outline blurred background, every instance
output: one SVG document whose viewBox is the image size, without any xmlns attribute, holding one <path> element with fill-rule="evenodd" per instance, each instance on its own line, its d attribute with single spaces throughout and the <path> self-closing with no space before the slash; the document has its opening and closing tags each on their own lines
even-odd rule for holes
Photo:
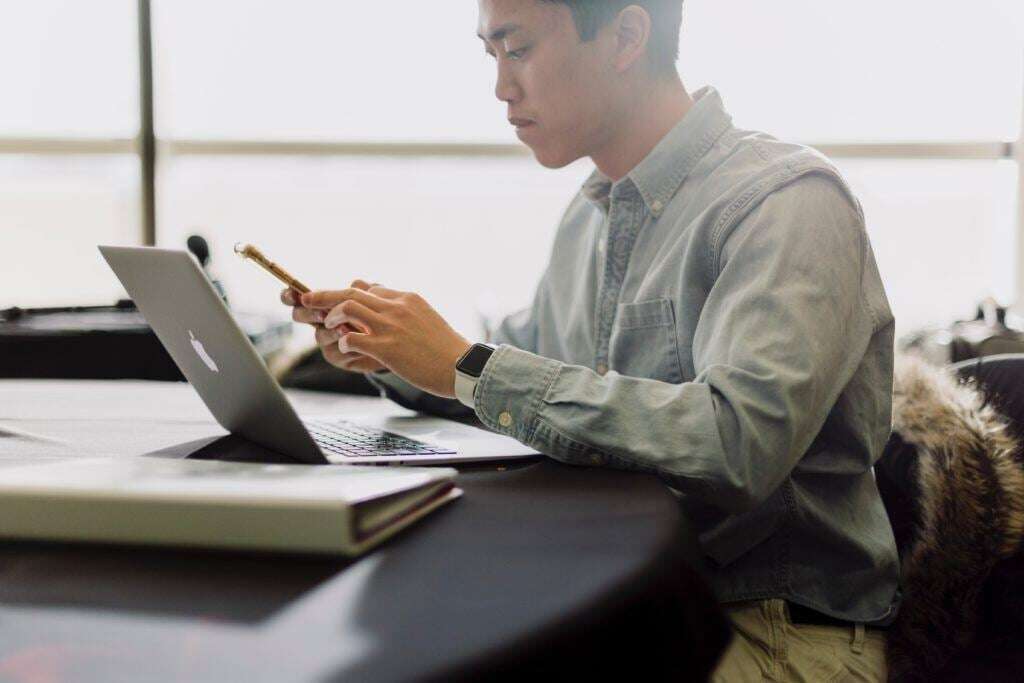
<svg viewBox="0 0 1024 683">
<path fill-rule="evenodd" d="M 146 244 L 183 248 L 188 235 L 201 233 L 210 243 L 213 266 L 237 309 L 283 316 L 274 280 L 230 254 L 235 241 L 252 242 L 313 287 L 340 287 L 358 276 L 423 293 L 464 335 L 479 336 L 478 308 L 504 313 L 527 304 L 544 266 L 557 221 L 591 166 L 581 161 L 559 171 L 546 170 L 518 143 L 493 92 L 495 69 L 475 35 L 477 9 L 473 0 L 363 2 L 235 0 L 0 0 L 0 308 L 111 303 L 125 294 L 95 249 L 97 243 Z M 901 332 L 972 316 L 977 301 L 988 295 L 1008 304 L 1024 299 L 1021 125 L 1024 87 L 1024 4 L 1018 0 L 821 2 L 817 0 L 685 0 L 679 69 L 690 92 L 708 83 L 718 88 L 737 125 L 816 146 L 834 159 L 864 204 L 868 229 Z M 140 52 L 140 22 L 151 7 L 153 126 L 156 153 L 154 222 L 145 219 Z M 497 258 L 470 258 L 481 244 Z"/>
</svg>

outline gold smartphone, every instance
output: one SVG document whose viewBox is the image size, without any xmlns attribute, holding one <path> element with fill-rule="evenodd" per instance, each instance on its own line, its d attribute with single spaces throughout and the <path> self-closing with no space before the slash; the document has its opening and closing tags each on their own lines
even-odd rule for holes
<svg viewBox="0 0 1024 683">
<path fill-rule="evenodd" d="M 310 288 L 297 279 L 276 263 L 268 259 L 254 244 L 237 243 L 234 247 L 234 252 L 244 259 L 251 260 L 276 278 L 288 287 L 297 291 L 302 294 L 310 292 Z"/>
</svg>

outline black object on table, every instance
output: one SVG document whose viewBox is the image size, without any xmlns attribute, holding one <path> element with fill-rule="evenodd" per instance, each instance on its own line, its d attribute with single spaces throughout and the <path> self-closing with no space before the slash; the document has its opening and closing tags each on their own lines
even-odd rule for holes
<svg viewBox="0 0 1024 683">
<path fill-rule="evenodd" d="M 122 300 L 111 306 L 21 309 L 15 308 L 0 310 L 0 378 L 137 379 L 183 381 L 184 377 L 155 334 L 131 300 Z M 265 360 L 281 350 L 291 333 L 291 323 L 264 315 L 234 312 L 234 317 Z"/>
<path fill-rule="evenodd" d="M 564 466 L 545 459 L 505 470 L 469 468 L 457 478 L 466 495 L 354 562 L 330 558 L 18 542 L 0 545 L 0 680 L 26 672 L 50 671 L 60 680 L 242 680 L 249 681 L 336 680 L 371 681 L 500 679 L 527 676 L 622 676 L 626 680 L 704 680 L 728 641 L 729 627 L 708 588 L 695 569 L 701 558 L 677 501 L 656 478 L 640 474 Z M 74 456 L 68 435 L 81 432 L 85 454 L 124 455 L 157 449 L 163 457 L 183 456 L 221 435 L 185 385 L 149 382 L 70 382 L 0 381 L 0 467 L 43 458 Z M 376 399 L 313 397 L 309 392 L 290 392 L 301 411 L 381 409 L 388 404 Z"/>
</svg>

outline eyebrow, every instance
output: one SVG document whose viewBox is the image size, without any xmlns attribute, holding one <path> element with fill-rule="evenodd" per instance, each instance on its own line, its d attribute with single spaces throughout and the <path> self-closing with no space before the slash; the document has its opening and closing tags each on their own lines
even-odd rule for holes
<svg viewBox="0 0 1024 683">
<path fill-rule="evenodd" d="M 513 23 L 509 23 L 500 26 L 490 33 L 490 35 L 486 38 L 481 34 L 477 32 L 477 36 L 482 40 L 488 40 L 492 41 L 501 40 L 510 34 L 518 30 L 521 26 Z"/>
</svg>

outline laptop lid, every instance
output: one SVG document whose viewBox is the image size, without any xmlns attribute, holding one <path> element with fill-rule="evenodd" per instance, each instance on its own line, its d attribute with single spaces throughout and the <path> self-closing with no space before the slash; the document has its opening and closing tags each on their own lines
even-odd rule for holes
<svg viewBox="0 0 1024 683">
<path fill-rule="evenodd" d="M 221 298 L 192 256 L 184 251 L 142 247 L 99 246 L 100 251 L 175 362 L 222 427 L 233 433 L 302 462 L 319 464 L 327 462 L 251 342 L 237 324 Z"/>
</svg>

